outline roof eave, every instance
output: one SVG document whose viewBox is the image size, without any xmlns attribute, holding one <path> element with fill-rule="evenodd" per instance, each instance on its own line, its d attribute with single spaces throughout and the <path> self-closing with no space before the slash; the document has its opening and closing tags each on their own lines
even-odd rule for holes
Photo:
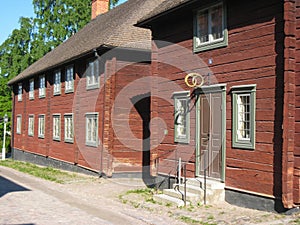
<svg viewBox="0 0 300 225">
<path fill-rule="evenodd" d="M 149 28 L 151 27 L 151 23 L 159 19 L 164 16 L 169 14 L 179 9 L 186 7 L 188 5 L 193 3 L 197 1 L 198 0 L 192 0 L 187 2 L 186 2 L 172 8 L 158 14 L 152 16 L 148 18 L 143 19 L 137 22 L 134 26 L 139 27 L 145 28 Z"/>
</svg>

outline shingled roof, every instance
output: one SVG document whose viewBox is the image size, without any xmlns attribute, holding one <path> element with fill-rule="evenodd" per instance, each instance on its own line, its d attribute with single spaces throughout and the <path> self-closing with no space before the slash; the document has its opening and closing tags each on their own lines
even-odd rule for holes
<svg viewBox="0 0 300 225">
<path fill-rule="evenodd" d="M 199 0 L 164 0 L 160 5 L 150 12 L 142 17 L 139 21 L 138 20 L 137 26 L 142 26 L 152 19 L 161 15 L 167 12 L 171 11 L 175 9 L 183 6 L 187 4 L 192 3 Z"/>
<path fill-rule="evenodd" d="M 128 0 L 128 1 L 111 10 L 104 14 L 98 16 L 66 41 L 57 47 L 40 59 L 34 63 L 14 78 L 7 83 L 11 85 L 24 79 L 44 72 L 48 70 L 59 66 L 65 63 L 73 60 L 91 52 L 96 49 L 102 46 L 118 47 L 122 47 L 147 50 L 151 50 L 151 34 L 150 30 L 140 28 L 133 26 L 139 20 L 144 16 L 151 12 L 157 6 L 165 0 Z"/>
</svg>

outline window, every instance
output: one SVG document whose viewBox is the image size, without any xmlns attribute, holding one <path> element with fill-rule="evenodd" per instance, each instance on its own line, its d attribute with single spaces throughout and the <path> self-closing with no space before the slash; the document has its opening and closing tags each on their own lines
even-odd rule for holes
<svg viewBox="0 0 300 225">
<path fill-rule="evenodd" d="M 44 138 L 45 132 L 45 115 L 39 115 L 38 120 L 38 137 L 40 138 Z"/>
<path fill-rule="evenodd" d="M 98 145 L 98 114 L 96 113 L 89 113 L 87 114 L 86 115 L 86 145 L 97 147 Z"/>
<path fill-rule="evenodd" d="M 54 95 L 60 95 L 61 93 L 61 72 L 62 71 L 59 70 L 55 71 L 54 76 Z"/>
<path fill-rule="evenodd" d="M 74 86 L 73 88 L 74 82 L 74 80 L 73 75 L 74 77 L 73 70 L 73 66 L 70 66 L 66 68 L 65 81 L 65 93 L 73 92 L 74 90 Z"/>
<path fill-rule="evenodd" d="M 53 140 L 57 140 L 60 141 L 60 136 L 61 130 L 60 126 L 61 116 L 59 114 L 55 114 L 54 116 L 53 114 Z"/>
<path fill-rule="evenodd" d="M 17 134 L 21 134 L 22 117 L 23 116 L 19 115 L 15 118 L 17 119 L 16 123 L 17 121 L 16 126 L 16 132 Z"/>
<path fill-rule="evenodd" d="M 190 127 L 189 118 L 189 92 L 178 92 L 173 94 L 174 102 L 174 141 L 176 142 L 185 143 L 189 143 L 189 131 Z"/>
<path fill-rule="evenodd" d="M 214 48 L 220 47 L 227 46 L 227 35 L 228 37 L 226 26 L 226 11 L 223 3 L 219 3 L 219 4 L 200 10 L 196 13 L 195 20 L 194 50 L 195 51 L 203 51 Z"/>
<path fill-rule="evenodd" d="M 34 136 L 34 115 L 29 115 L 28 128 L 28 135 L 30 136 Z"/>
<path fill-rule="evenodd" d="M 87 82 L 87 89 L 99 88 L 99 70 L 98 65 L 99 67 L 98 61 L 97 59 L 93 59 L 88 62 L 86 74 L 87 74 L 86 78 Z"/>
<path fill-rule="evenodd" d="M 73 143 L 73 136 L 74 138 L 73 129 L 73 115 L 71 114 L 66 114 L 64 117 L 64 126 L 65 138 L 65 142 L 68 142 Z"/>
<path fill-rule="evenodd" d="M 233 124 L 232 139 L 233 143 L 233 147 L 239 148 L 250 149 L 255 149 L 255 117 L 256 85 L 244 85 L 242 86 L 236 86 L 232 87 L 233 109 L 233 119 L 232 117 Z"/>
<path fill-rule="evenodd" d="M 29 98 L 30 100 L 34 99 L 34 79 L 30 79 L 29 84 Z"/>
<path fill-rule="evenodd" d="M 41 75 L 39 78 L 39 98 L 44 98 L 46 94 L 45 81 L 45 75 Z"/>
<path fill-rule="evenodd" d="M 22 90 L 22 85 L 20 82 L 18 85 L 18 101 L 22 101 L 22 92 L 23 88 Z"/>
</svg>

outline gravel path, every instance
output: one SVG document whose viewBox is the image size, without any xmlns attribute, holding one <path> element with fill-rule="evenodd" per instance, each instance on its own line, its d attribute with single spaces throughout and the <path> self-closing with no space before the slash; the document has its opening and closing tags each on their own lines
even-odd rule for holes
<svg viewBox="0 0 300 225">
<path fill-rule="evenodd" d="M 0 224 L 48 225 L 63 224 L 81 225 L 84 224 L 142 224 L 183 224 L 168 217 L 164 217 L 146 212 L 121 203 L 115 198 L 108 197 L 113 195 L 118 191 L 124 191 L 133 187 L 125 186 L 118 188 L 117 183 L 112 183 L 105 180 L 85 179 L 76 183 L 64 184 L 58 184 L 39 179 L 4 167 L 0 167 Z M 138 183 L 134 185 L 142 186 Z"/>
<path fill-rule="evenodd" d="M 149 201 L 145 201 L 145 196 L 135 193 L 125 194 L 129 190 L 146 188 L 141 179 L 100 179 L 86 176 L 82 176 L 82 179 L 77 179 L 64 184 L 59 184 L 47 181 L 25 174 L 16 171 L 12 169 L 0 166 L 0 224 L 41 225 L 72 224 L 90 224 L 132 224 L 136 225 L 143 224 L 167 225 L 172 224 L 256 224 L 266 225 L 273 224 L 300 224 L 300 214 L 296 213 L 290 216 L 279 214 L 254 210 L 233 206 L 225 202 L 212 206 L 191 206 L 181 209 L 171 205 L 164 205 Z"/>
</svg>

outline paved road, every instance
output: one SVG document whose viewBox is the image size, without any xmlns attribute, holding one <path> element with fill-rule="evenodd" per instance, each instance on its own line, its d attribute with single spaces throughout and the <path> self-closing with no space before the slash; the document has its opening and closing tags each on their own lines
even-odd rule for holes
<svg viewBox="0 0 300 225">
<path fill-rule="evenodd" d="M 0 224 L 41 225 L 70 224 L 75 225 L 90 224 L 133 224 L 137 225 L 142 224 L 156 224 L 160 225 L 169 224 L 183 224 L 170 218 L 156 215 L 152 215 L 148 212 L 135 209 L 127 205 L 122 204 L 105 196 L 98 196 L 94 199 L 88 198 L 89 193 L 81 195 L 72 191 L 72 189 L 63 187 L 62 185 L 46 181 L 15 171 L 9 168 L 0 167 Z"/>
</svg>

